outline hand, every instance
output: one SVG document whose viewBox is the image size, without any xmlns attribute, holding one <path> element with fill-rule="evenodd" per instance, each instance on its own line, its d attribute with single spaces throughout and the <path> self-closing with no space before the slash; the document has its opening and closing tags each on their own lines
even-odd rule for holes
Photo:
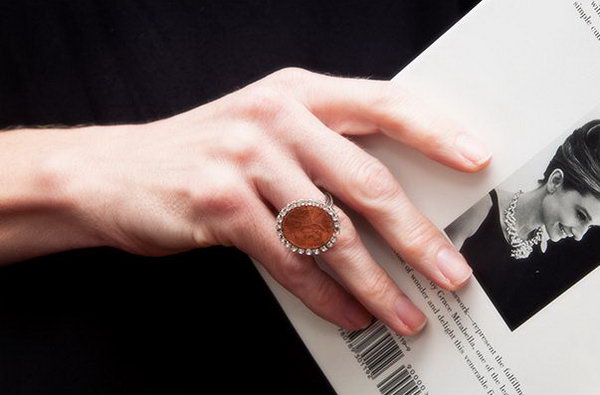
<svg viewBox="0 0 600 395">
<path fill-rule="evenodd" d="M 113 126 L 78 130 L 77 142 L 45 164 L 47 171 L 73 203 L 81 226 L 97 237 L 97 244 L 111 246 L 141 255 L 158 256 L 211 245 L 235 246 L 261 262 L 275 279 L 304 302 L 313 312 L 339 326 L 353 330 L 368 325 L 372 313 L 399 334 L 409 335 L 418 332 L 425 323 L 425 317 L 408 299 L 369 254 L 348 217 L 340 209 L 341 233 L 335 246 L 320 257 L 339 277 L 342 285 L 320 269 L 312 257 L 294 254 L 281 244 L 275 232 L 275 215 L 290 201 L 302 198 L 323 199 L 319 185 L 366 217 L 396 251 L 411 265 L 444 289 L 455 289 L 468 279 L 472 271 L 463 258 L 432 223 L 415 209 L 390 171 L 380 162 L 343 136 L 382 132 L 419 150 L 432 159 L 462 171 L 475 172 L 486 166 L 491 157 L 476 140 L 448 120 L 426 112 L 424 106 L 392 82 L 336 78 L 297 69 L 284 69 L 227 96 L 174 117 L 143 125 Z"/>
</svg>

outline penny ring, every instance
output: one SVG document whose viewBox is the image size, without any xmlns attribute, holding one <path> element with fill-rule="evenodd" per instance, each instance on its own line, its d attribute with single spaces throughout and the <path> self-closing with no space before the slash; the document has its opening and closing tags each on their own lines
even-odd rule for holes
<svg viewBox="0 0 600 395">
<path fill-rule="evenodd" d="M 300 254 L 311 255 L 317 255 L 326 251 L 334 245 L 340 232 L 340 226 L 338 214 L 333 210 L 333 199 L 330 193 L 326 192 L 327 197 L 325 202 L 318 201 L 311 199 L 302 199 L 293 201 L 284 207 L 279 213 L 277 217 L 276 226 L 277 232 L 281 242 L 289 249 L 293 252 Z"/>
</svg>

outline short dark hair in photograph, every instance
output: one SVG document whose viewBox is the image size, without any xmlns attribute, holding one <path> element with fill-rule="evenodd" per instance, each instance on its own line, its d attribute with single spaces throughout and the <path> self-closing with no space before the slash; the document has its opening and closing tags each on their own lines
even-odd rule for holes
<svg viewBox="0 0 600 395">
<path fill-rule="evenodd" d="M 563 187 L 566 190 L 574 190 L 583 195 L 590 193 L 600 200 L 600 120 L 593 120 L 576 130 L 560 145 L 551 161 L 549 163 L 544 173 L 544 178 L 538 181 L 541 185 L 547 182 L 552 171 L 558 168 L 562 170 L 564 174 Z"/>
</svg>

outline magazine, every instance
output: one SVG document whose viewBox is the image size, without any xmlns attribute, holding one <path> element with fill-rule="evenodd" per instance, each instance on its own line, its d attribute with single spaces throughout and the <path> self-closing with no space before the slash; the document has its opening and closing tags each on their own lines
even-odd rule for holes
<svg viewBox="0 0 600 395">
<path fill-rule="evenodd" d="M 600 173 L 600 120 L 600 0 L 484 0 L 393 79 L 451 116 L 485 141 L 495 152 L 491 165 L 481 173 L 469 174 L 449 169 L 380 134 L 352 139 L 388 166 L 417 207 L 448 235 L 473 267 L 474 276 L 465 287 L 455 292 L 442 290 L 407 265 L 363 219 L 337 200 L 336 204 L 350 215 L 370 253 L 427 316 L 428 324 L 419 335 L 408 337 L 398 335 L 378 321 L 360 331 L 346 331 L 318 317 L 270 277 L 258 261 L 254 263 L 338 394 L 382 395 L 451 394 L 594 394 L 600 386 L 600 376 L 595 371 L 600 365 L 600 310 L 595 306 L 600 295 L 600 227 L 600 187 L 594 181 Z"/>
</svg>

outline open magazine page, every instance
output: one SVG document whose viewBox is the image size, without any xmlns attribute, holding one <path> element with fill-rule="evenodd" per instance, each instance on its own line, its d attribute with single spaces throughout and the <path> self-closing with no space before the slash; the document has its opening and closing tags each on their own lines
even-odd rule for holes
<svg viewBox="0 0 600 395">
<path fill-rule="evenodd" d="M 480 174 L 464 174 L 441 166 L 380 134 L 353 140 L 390 167 L 416 205 L 449 235 L 474 268 L 474 277 L 465 288 L 455 293 L 441 290 L 406 265 L 363 219 L 339 202 L 335 202 L 351 216 L 371 254 L 430 319 L 423 333 L 411 338 L 396 335 L 378 322 L 363 331 L 346 332 L 315 316 L 302 303 L 275 282 L 258 263 L 254 262 L 307 346 L 338 393 L 367 395 L 446 394 L 536 394 L 595 393 L 600 386 L 600 377 L 595 372 L 600 356 L 600 310 L 595 307 L 600 294 L 600 272 L 595 269 L 600 258 L 600 206 L 600 189 L 592 181 L 595 136 L 600 133 L 594 121 L 600 119 L 600 96 L 595 88 L 600 86 L 600 1 L 538 0 L 485 0 L 397 76 L 396 81 L 451 115 L 474 133 L 478 133 L 495 150 L 492 165 Z M 540 239 L 534 245 L 510 244 L 516 235 L 506 229 L 514 215 L 544 221 L 543 231 L 532 228 L 531 235 Z M 573 194 L 565 182 L 569 168 L 583 180 L 576 187 L 589 194 Z M 562 162 L 553 161 L 562 152 Z M 557 166 L 565 171 L 551 172 Z"/>
</svg>

